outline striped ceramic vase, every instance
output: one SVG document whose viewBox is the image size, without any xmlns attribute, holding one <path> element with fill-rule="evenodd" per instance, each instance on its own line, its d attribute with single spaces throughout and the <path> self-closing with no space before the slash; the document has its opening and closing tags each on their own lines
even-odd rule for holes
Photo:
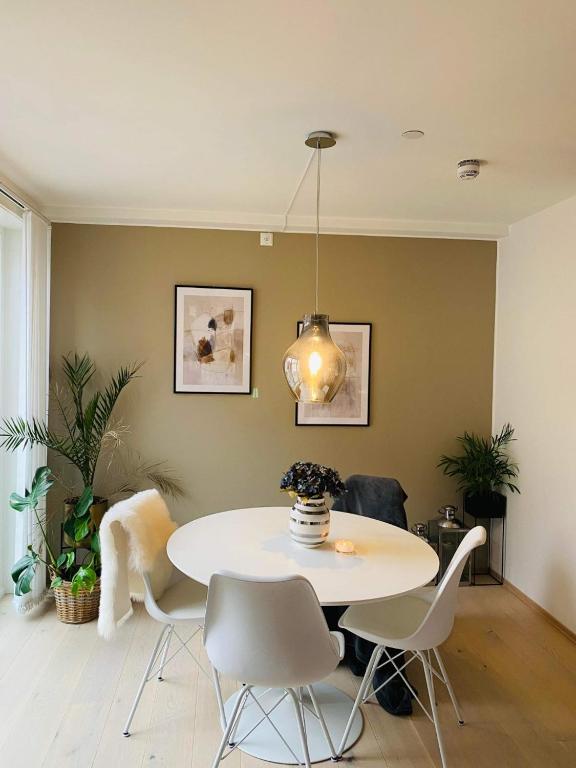
<svg viewBox="0 0 576 768">
<path fill-rule="evenodd" d="M 330 526 L 330 513 L 324 498 L 312 499 L 304 499 L 298 497 L 290 512 L 290 533 L 293 541 L 304 547 L 316 547 L 322 544 L 328 537 Z"/>
</svg>

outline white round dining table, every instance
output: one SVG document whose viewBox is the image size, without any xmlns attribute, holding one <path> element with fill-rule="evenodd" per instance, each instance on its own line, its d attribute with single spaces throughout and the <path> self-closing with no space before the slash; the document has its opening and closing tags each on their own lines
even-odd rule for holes
<svg viewBox="0 0 576 768">
<path fill-rule="evenodd" d="M 408 592 L 429 583 L 438 571 L 438 556 L 428 544 L 409 532 L 387 523 L 349 513 L 332 511 L 329 538 L 317 548 L 305 548 L 291 540 L 288 527 L 290 507 L 257 507 L 222 512 L 199 518 L 178 528 L 169 539 L 167 549 L 169 559 L 182 573 L 207 586 L 213 573 L 225 570 L 248 576 L 264 578 L 298 574 L 308 579 L 314 588 L 322 606 L 338 606 L 379 601 Z M 241 731 L 247 733 L 262 717 L 260 706 L 274 711 L 239 744 L 240 749 L 261 759 L 288 764 L 297 764 L 299 751 L 299 735 L 289 699 L 280 702 L 281 691 L 258 691 L 259 704 L 245 707 Z M 315 689 L 333 740 L 339 742 L 352 707 L 352 700 L 343 691 L 322 682 Z M 307 712 L 306 723 L 311 761 L 317 762 L 331 758 L 315 716 Z M 362 716 L 359 710 L 346 747 L 355 743 L 362 731 Z M 336 540 L 347 540 L 353 543 L 354 553 L 342 554 L 335 550 Z M 234 707 L 236 694 L 225 704 L 228 712 Z M 282 731 L 284 740 L 279 738 L 276 728 Z"/>
</svg>

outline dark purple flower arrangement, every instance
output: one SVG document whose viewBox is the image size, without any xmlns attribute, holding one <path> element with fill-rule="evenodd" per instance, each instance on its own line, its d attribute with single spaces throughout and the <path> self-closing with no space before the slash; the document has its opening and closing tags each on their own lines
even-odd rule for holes
<svg viewBox="0 0 576 768">
<path fill-rule="evenodd" d="M 316 499 L 323 498 L 324 494 L 328 494 L 335 499 L 347 490 L 337 470 L 309 462 L 295 462 L 281 478 L 280 489 L 305 499 Z"/>
</svg>

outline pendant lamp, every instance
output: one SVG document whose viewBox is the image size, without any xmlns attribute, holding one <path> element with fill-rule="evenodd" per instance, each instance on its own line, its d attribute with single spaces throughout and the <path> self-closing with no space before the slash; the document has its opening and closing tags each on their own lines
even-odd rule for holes
<svg viewBox="0 0 576 768">
<path fill-rule="evenodd" d="M 319 223 L 321 160 L 321 150 L 335 145 L 336 141 L 331 133 L 317 130 L 309 135 L 305 143 L 316 150 L 317 160 L 316 213 L 316 265 L 315 312 L 304 316 L 301 334 L 285 353 L 283 361 L 284 373 L 289 387 L 295 399 L 301 403 L 310 403 L 323 404 L 331 402 L 339 390 L 344 380 L 346 371 L 346 360 L 344 354 L 331 338 L 328 315 L 319 313 L 318 305 L 319 271 Z"/>
</svg>

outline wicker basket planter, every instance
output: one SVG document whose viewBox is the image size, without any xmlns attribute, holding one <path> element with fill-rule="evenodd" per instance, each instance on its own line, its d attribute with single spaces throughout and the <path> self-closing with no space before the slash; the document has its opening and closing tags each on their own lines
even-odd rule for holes
<svg viewBox="0 0 576 768">
<path fill-rule="evenodd" d="M 85 590 L 79 590 L 74 596 L 71 591 L 71 582 L 64 581 L 61 586 L 53 589 L 56 605 L 57 617 L 61 622 L 71 624 L 79 624 L 89 622 L 97 618 L 98 614 L 100 595 L 100 579 L 98 579 L 92 592 Z"/>
</svg>

